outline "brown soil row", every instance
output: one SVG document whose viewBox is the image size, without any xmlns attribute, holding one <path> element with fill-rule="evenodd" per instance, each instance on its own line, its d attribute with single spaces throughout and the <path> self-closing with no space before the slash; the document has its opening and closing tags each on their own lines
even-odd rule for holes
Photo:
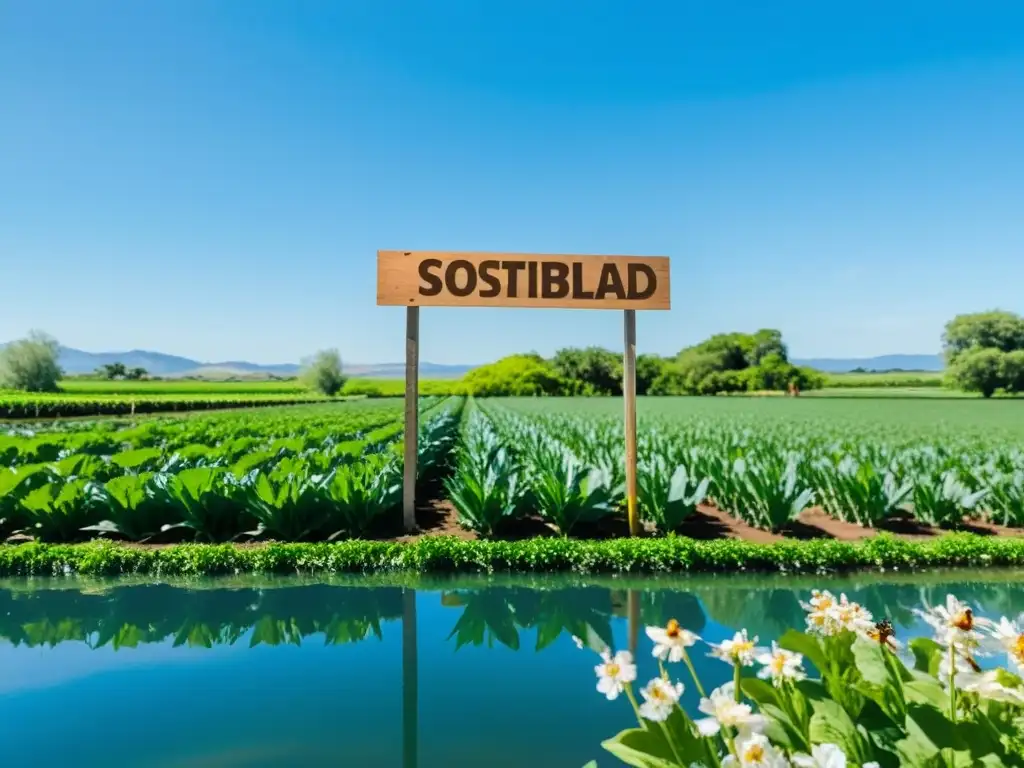
<svg viewBox="0 0 1024 768">
<path fill-rule="evenodd" d="M 876 529 L 834 519 L 817 507 L 806 510 L 780 533 L 774 533 L 756 528 L 724 511 L 709 505 L 700 505 L 696 514 L 690 517 L 678 531 L 680 535 L 702 540 L 737 539 L 759 543 L 771 543 L 786 540 L 830 539 L 842 541 L 857 541 L 876 536 L 882 530 L 902 538 L 922 540 L 939 535 L 947 531 L 915 521 L 910 515 L 893 517 Z M 417 511 L 419 533 L 381 537 L 389 541 L 412 542 L 426 537 L 445 535 L 467 540 L 480 539 L 478 534 L 460 525 L 457 513 L 449 500 L 431 500 L 420 505 Z M 553 526 L 538 517 L 529 517 L 508 527 L 500 538 L 513 539 L 558 535 Z M 607 538 L 628 535 L 627 523 L 622 520 L 610 520 L 594 526 L 580 526 L 572 532 L 576 538 Z M 959 530 L 989 536 L 1024 537 L 1024 529 L 1001 526 L 984 521 L 972 521 L 961 526 Z"/>
</svg>

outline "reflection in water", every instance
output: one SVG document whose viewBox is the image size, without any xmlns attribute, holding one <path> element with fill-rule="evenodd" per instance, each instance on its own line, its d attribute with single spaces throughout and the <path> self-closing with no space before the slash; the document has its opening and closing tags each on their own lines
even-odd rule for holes
<svg viewBox="0 0 1024 768">
<path fill-rule="evenodd" d="M 11 764 L 56 765 L 68 760 L 67 746 L 36 737 L 59 706 L 79 765 L 323 765 L 344 754 L 335 764 L 420 767 L 486 763 L 493 766 L 581 765 L 599 755 L 599 741 L 622 726 L 626 714 L 594 692 L 593 656 L 576 648 L 573 637 L 595 650 L 632 647 L 638 658 L 641 679 L 657 673 L 642 626 L 675 618 L 686 628 L 714 642 L 744 626 L 764 644 L 804 622 L 800 605 L 814 585 L 846 593 L 880 617 L 890 617 L 901 635 L 922 631 L 910 609 L 940 602 L 952 591 L 990 617 L 1024 612 L 1024 576 L 991 574 L 983 582 L 957 583 L 955 576 L 904 576 L 899 583 L 885 583 L 879 575 L 846 581 L 692 577 L 672 583 L 609 580 L 578 587 L 555 579 L 528 587 L 510 578 L 496 585 L 452 580 L 433 589 L 347 585 L 294 585 L 286 581 L 220 589 L 218 583 L 75 586 L 75 582 L 5 582 L 0 591 L 0 720 L 27 737 L 12 748 Z M 92 714 L 107 699 L 129 703 L 119 710 L 126 736 L 110 742 Z M 699 652 L 693 660 L 709 683 L 725 682 L 729 669 Z M 190 735 L 149 759 L 153 746 L 170 730 Z M 695 693 L 687 690 L 683 704 L 696 707 Z"/>
</svg>

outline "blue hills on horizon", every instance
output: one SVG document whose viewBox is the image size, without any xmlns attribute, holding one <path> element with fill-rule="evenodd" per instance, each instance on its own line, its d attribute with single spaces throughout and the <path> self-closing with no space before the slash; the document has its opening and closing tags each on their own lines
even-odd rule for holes
<svg viewBox="0 0 1024 768">
<path fill-rule="evenodd" d="M 204 376 L 221 378 L 235 376 L 291 377 L 297 374 L 301 367 L 296 363 L 264 364 L 240 361 L 204 362 L 186 357 L 145 350 L 131 350 L 123 352 L 90 352 L 61 346 L 59 362 L 66 373 L 73 375 L 92 373 L 103 365 L 119 362 L 130 368 L 141 367 L 152 375 L 165 377 Z M 901 370 L 910 371 L 943 371 L 942 357 L 937 354 L 893 354 L 863 358 L 816 358 L 794 359 L 795 364 L 807 366 L 829 373 L 838 373 L 861 369 L 871 371 Z M 404 362 L 395 363 L 345 364 L 345 371 L 352 376 L 378 378 L 401 378 L 404 374 Z M 459 377 L 477 366 L 470 364 L 442 364 L 420 362 L 420 373 L 422 377 L 445 378 Z"/>
</svg>

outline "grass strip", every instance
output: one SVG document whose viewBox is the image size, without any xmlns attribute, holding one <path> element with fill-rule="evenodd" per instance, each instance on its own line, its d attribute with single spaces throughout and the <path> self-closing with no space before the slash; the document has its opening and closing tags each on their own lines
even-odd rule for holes
<svg viewBox="0 0 1024 768">
<path fill-rule="evenodd" d="M 822 540 L 758 544 L 734 540 L 705 541 L 683 538 L 588 540 L 541 538 L 513 541 L 465 541 L 450 537 L 428 537 L 412 543 L 393 543 L 358 540 L 330 543 L 270 543 L 252 546 L 185 544 L 163 547 L 147 547 L 101 542 L 62 545 L 34 543 L 0 545 L 0 576 L 93 575 L 204 576 L 251 573 L 281 573 L 304 574 L 413 572 L 426 573 L 528 573 L 623 574 L 689 572 L 815 572 L 866 569 L 893 569 L 908 570 L 957 566 L 974 568 L 1024 565 L 1024 539 L 1001 538 L 953 532 L 927 541 L 907 541 L 885 534 L 857 543 Z"/>
</svg>

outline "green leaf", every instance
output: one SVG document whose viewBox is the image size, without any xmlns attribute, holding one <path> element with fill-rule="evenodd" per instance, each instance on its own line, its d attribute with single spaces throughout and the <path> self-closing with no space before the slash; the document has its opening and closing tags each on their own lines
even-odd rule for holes
<svg viewBox="0 0 1024 768">
<path fill-rule="evenodd" d="M 782 648 L 801 654 L 820 671 L 828 669 L 829 664 L 819 641 L 816 637 L 790 628 L 778 641 Z"/>
<path fill-rule="evenodd" d="M 826 699 L 811 701 L 812 712 L 809 729 L 811 742 L 816 744 L 833 743 L 840 747 L 849 758 L 860 764 L 867 761 L 867 746 L 847 712 L 836 702 Z"/>
<path fill-rule="evenodd" d="M 604 748 L 624 763 L 635 768 L 678 768 L 679 764 L 661 728 L 641 729 L 637 728 L 622 731 L 613 738 L 601 743 Z"/>
<path fill-rule="evenodd" d="M 915 638 L 908 645 L 915 658 L 915 669 L 934 676 L 938 669 L 941 662 L 941 657 L 944 651 L 935 641 L 929 638 Z"/>
</svg>

